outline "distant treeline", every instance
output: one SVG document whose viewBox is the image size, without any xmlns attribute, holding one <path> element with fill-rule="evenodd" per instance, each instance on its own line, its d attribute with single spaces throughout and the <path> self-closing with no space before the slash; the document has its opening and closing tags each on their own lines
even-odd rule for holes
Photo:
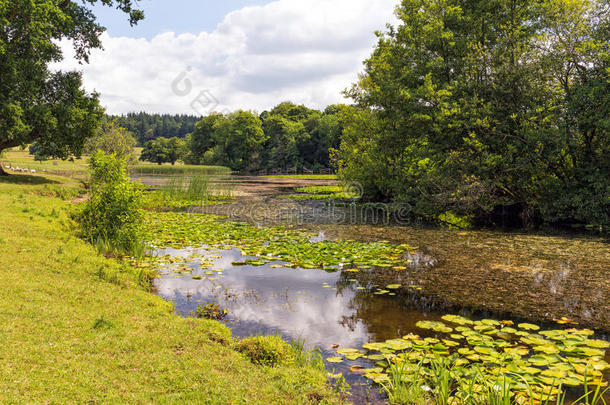
<svg viewBox="0 0 610 405">
<path fill-rule="evenodd" d="M 167 138 L 177 137 L 184 138 L 193 131 L 195 123 L 201 119 L 201 117 L 186 115 L 152 114 L 143 112 L 137 113 L 129 113 L 125 115 L 115 116 L 110 116 L 110 120 L 115 120 L 122 127 L 133 133 L 140 146 L 142 146 L 148 141 L 162 137 Z"/>
<path fill-rule="evenodd" d="M 186 163 L 192 164 L 225 166 L 239 172 L 253 172 L 261 170 L 318 170 L 331 167 L 329 152 L 339 147 L 343 130 L 342 114 L 351 107 L 343 105 L 332 105 L 321 111 L 288 102 L 284 102 L 270 110 L 259 114 L 248 111 L 239 110 L 228 114 L 212 113 L 196 123 L 192 132 L 182 141 L 169 135 L 146 142 L 141 158 L 156 163 L 175 162 L 177 154 Z"/>
</svg>

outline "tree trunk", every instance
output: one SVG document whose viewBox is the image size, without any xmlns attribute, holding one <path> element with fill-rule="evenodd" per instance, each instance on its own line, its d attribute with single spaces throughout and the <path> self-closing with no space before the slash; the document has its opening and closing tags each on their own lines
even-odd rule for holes
<svg viewBox="0 0 610 405">
<path fill-rule="evenodd" d="M 5 172 L 4 169 L 4 165 L 2 162 L 1 156 L 3 152 L 12 147 L 19 146 L 17 145 L 12 144 L 9 142 L 4 141 L 0 143 L 0 177 L 9 175 L 9 173 Z"/>
<path fill-rule="evenodd" d="M 7 143 L 4 143 L 0 144 L 0 177 L 9 175 L 8 173 L 4 171 L 4 165 L 3 165 L 1 157 L 2 153 L 3 152 L 8 148 L 6 144 Z"/>
</svg>

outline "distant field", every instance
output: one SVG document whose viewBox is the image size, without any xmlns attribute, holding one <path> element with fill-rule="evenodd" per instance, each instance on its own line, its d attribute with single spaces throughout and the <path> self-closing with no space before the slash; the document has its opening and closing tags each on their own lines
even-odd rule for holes
<svg viewBox="0 0 610 405">
<path fill-rule="evenodd" d="M 44 161 L 35 161 L 33 156 L 29 154 L 27 150 L 22 150 L 17 148 L 6 151 L 0 159 L 3 165 L 8 165 L 25 169 L 40 171 L 45 171 L 52 174 L 62 175 L 70 177 L 86 177 L 88 170 L 88 157 L 85 156 L 81 159 L 75 159 L 74 161 L 55 159 Z M 230 174 L 230 169 L 222 166 L 202 166 L 177 164 L 173 166 L 169 164 L 160 165 L 147 163 L 139 163 L 128 168 L 131 175 L 161 175 L 184 174 L 209 175 Z M 136 148 L 136 153 L 138 156 L 142 148 Z"/>
<path fill-rule="evenodd" d="M 59 160 L 35 161 L 33 156 L 29 154 L 27 150 L 20 150 L 18 147 L 5 152 L 0 159 L 3 166 L 9 165 L 15 168 L 18 167 L 22 169 L 35 170 L 40 172 L 45 170 L 47 173 L 79 178 L 86 176 L 88 171 L 88 160 L 85 158 L 72 161 L 66 160 Z"/>
<path fill-rule="evenodd" d="M 338 176 L 334 175 L 304 175 L 296 175 L 292 174 L 294 175 L 272 175 L 266 176 L 264 177 L 275 178 L 297 179 L 319 180 L 336 180 Z"/>
</svg>

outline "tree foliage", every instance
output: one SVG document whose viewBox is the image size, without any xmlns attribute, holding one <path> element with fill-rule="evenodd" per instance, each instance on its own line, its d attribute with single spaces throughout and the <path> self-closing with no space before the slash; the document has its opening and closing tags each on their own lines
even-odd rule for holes
<svg viewBox="0 0 610 405">
<path fill-rule="evenodd" d="M 510 212 L 526 225 L 538 220 L 603 224 L 610 224 L 610 153 L 608 81 L 609 70 L 608 2 L 592 0 L 480 0 L 467 2 L 456 0 L 402 0 L 396 11 L 400 24 L 380 34 L 377 47 L 365 64 L 365 72 L 348 93 L 358 104 L 361 110 L 351 111 L 338 159 L 343 177 L 363 183 L 369 197 L 408 200 L 421 215 L 435 217 L 447 211 L 488 222 L 499 212 Z"/>
<path fill-rule="evenodd" d="M 188 159 L 191 163 L 223 165 L 238 171 L 253 171 L 261 169 L 272 169 L 307 168 L 316 169 L 329 167 L 329 149 L 338 147 L 343 127 L 339 117 L 339 112 L 347 108 L 346 106 L 331 106 L 323 112 L 285 101 L 271 110 L 262 113 L 258 116 L 246 111 L 238 111 L 225 115 L 216 113 L 205 117 L 196 124 L 189 141 L 190 155 Z"/>
<path fill-rule="evenodd" d="M 134 134 L 140 145 L 143 146 L 147 141 L 162 137 L 167 138 L 174 138 L 172 137 L 185 138 L 189 133 L 193 132 L 195 123 L 202 118 L 188 115 L 152 114 L 143 112 L 137 113 L 129 113 L 125 115 L 115 116 L 110 116 L 110 120 L 116 120 L 120 126 L 124 127 Z"/>
<path fill-rule="evenodd" d="M 80 5 L 73 1 L 39 0 L 0 0 L 0 150 L 36 142 L 40 154 L 61 158 L 80 155 L 86 139 L 95 133 L 102 114 L 97 94 L 88 94 L 82 88 L 81 74 L 77 72 L 54 72 L 49 69 L 49 64 L 62 60 L 63 56 L 58 43 L 62 40 L 72 40 L 78 60 L 87 62 L 90 49 L 101 47 L 100 36 L 104 29 L 97 22 L 89 7 L 98 0 L 87 0 Z M 103 4 L 116 7 L 128 14 L 131 22 L 135 23 L 143 17 L 142 12 L 133 8 L 131 0 L 102 0 Z"/>
<path fill-rule="evenodd" d="M 89 155 L 93 155 L 98 151 L 102 151 L 108 155 L 113 155 L 118 158 L 124 160 L 128 164 L 133 164 L 137 160 L 135 154 L 135 149 L 137 142 L 131 133 L 124 128 L 118 125 L 116 121 L 108 121 L 103 123 L 94 137 L 87 140 L 84 148 L 84 152 Z"/>
<path fill-rule="evenodd" d="M 145 145 L 140 157 L 140 160 L 159 164 L 160 165 L 164 163 L 170 163 L 173 165 L 179 160 L 184 158 L 186 150 L 186 141 L 177 137 L 169 138 L 165 138 L 161 137 L 147 142 Z"/>
</svg>

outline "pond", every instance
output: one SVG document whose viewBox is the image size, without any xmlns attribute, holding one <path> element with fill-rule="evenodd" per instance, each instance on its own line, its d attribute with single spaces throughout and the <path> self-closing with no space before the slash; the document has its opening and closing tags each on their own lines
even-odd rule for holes
<svg viewBox="0 0 610 405">
<path fill-rule="evenodd" d="M 304 339 L 308 346 L 322 349 L 325 357 L 336 355 L 331 347 L 359 347 L 368 342 L 393 338 L 415 330 L 415 323 L 422 319 L 438 319 L 438 313 L 422 309 L 431 304 L 416 294 L 409 296 L 395 293 L 385 296 L 375 294 L 376 286 L 368 281 L 357 281 L 350 272 L 328 272 L 322 270 L 280 267 L 285 262 L 273 262 L 260 266 L 235 266 L 231 263 L 254 257 L 242 256 L 240 249 L 222 250 L 203 248 L 187 248 L 183 249 L 161 249 L 156 253 L 177 258 L 184 258 L 192 273 L 179 270 L 174 264 L 166 266 L 156 283 L 158 292 L 162 297 L 175 303 L 176 311 L 185 316 L 192 315 L 198 305 L 213 301 L 229 311 L 224 321 L 236 337 L 245 337 L 255 334 L 271 334 L 278 333 L 287 338 Z M 371 389 L 371 384 L 349 371 L 351 364 L 365 364 L 361 361 L 329 366 L 330 370 L 343 373 L 352 387 L 353 400 L 364 403 L 366 398 L 373 402 L 382 402 L 379 393 Z M 199 264 L 201 260 L 212 265 L 214 269 L 223 272 L 202 269 Z"/>
<path fill-rule="evenodd" d="M 405 258 L 404 268 L 373 267 L 361 271 L 339 266 L 338 271 L 283 266 L 286 262 L 255 263 L 259 258 L 246 256 L 236 247 L 221 249 L 203 246 L 174 249 L 160 249 L 157 254 L 181 259 L 163 266 L 155 287 L 161 296 L 175 303 L 177 312 L 190 317 L 199 304 L 215 302 L 229 311 L 224 321 L 237 337 L 278 333 L 287 338 L 304 339 L 309 347 L 317 347 L 324 351 L 324 357 L 337 356 L 335 348 L 359 348 L 367 342 L 380 342 L 414 333 L 424 336 L 435 335 L 415 326 L 421 320 L 439 320 L 446 313 L 458 314 L 475 319 L 491 318 L 534 322 L 550 329 L 559 327 L 552 319 L 566 317 L 578 325 L 598 330 L 597 338 L 607 339 L 610 327 L 610 249 L 606 241 L 596 237 L 434 229 L 416 225 L 362 224 L 348 220 L 328 220 L 328 204 L 321 202 L 280 200 L 277 194 L 293 186 L 284 182 L 264 185 L 270 192 L 257 195 L 255 183 L 249 180 L 248 189 L 235 203 L 203 208 L 205 213 L 225 214 L 232 220 L 268 225 L 286 222 L 317 234 L 311 242 L 337 239 L 369 242 L 382 240 L 419 247 Z M 343 373 L 352 387 L 353 403 L 384 402 L 383 398 L 368 380 L 350 371 L 350 366 L 373 367 L 375 361 L 361 359 L 328 365 L 329 370 Z M 256 265 L 242 265 L 245 259 L 252 259 Z"/>
</svg>

